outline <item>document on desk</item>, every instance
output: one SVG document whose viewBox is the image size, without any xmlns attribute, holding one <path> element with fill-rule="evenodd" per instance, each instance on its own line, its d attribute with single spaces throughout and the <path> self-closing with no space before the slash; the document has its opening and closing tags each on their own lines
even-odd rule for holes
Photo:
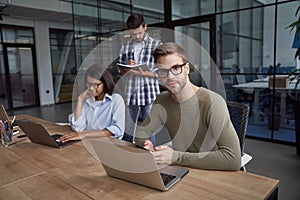
<svg viewBox="0 0 300 200">
<path fill-rule="evenodd" d="M 254 79 L 253 82 L 268 82 L 269 81 L 269 77 L 264 77 L 266 78 Z"/>
</svg>

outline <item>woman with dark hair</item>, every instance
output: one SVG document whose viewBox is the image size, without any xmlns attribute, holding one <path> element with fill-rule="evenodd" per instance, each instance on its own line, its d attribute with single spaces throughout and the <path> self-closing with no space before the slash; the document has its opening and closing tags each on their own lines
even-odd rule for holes
<svg viewBox="0 0 300 200">
<path fill-rule="evenodd" d="M 111 136 L 120 139 L 122 138 L 124 132 L 125 122 L 125 106 L 123 98 L 118 92 L 117 87 L 114 82 L 111 73 L 107 70 L 102 68 L 98 65 L 93 65 L 87 70 L 85 78 L 85 84 L 86 88 L 78 97 L 77 104 L 73 113 L 69 115 L 69 122 L 72 128 L 75 132 L 69 133 L 64 135 L 57 140 L 60 142 L 65 142 L 69 140 L 75 140 L 93 137 Z M 80 132 L 80 138 L 78 133 L 78 132 Z"/>
</svg>

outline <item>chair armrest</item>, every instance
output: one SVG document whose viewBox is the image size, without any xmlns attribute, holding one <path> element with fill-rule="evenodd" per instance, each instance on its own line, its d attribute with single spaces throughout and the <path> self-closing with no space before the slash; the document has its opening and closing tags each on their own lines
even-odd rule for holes
<svg viewBox="0 0 300 200">
<path fill-rule="evenodd" d="M 252 160 L 252 156 L 248 154 L 244 153 L 244 154 L 241 158 L 241 167 L 243 167 L 244 166 Z"/>
</svg>

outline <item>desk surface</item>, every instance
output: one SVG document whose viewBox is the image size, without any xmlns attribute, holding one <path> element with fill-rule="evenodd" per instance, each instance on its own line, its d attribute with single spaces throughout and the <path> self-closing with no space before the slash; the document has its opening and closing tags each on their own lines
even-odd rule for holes
<svg viewBox="0 0 300 200">
<path fill-rule="evenodd" d="M 274 89 L 271 87 L 269 87 L 269 83 L 265 81 L 253 80 L 255 81 L 240 84 L 231 86 L 235 88 L 254 89 L 268 89 L 266 88 Z M 276 91 L 283 91 L 294 90 L 295 88 L 295 83 L 289 83 L 286 88 L 280 87 L 275 87 Z M 297 86 L 296 90 L 300 90 L 299 86 L 298 88 Z"/>
<path fill-rule="evenodd" d="M 152 199 L 156 198 L 163 199 L 266 199 L 278 188 L 279 181 L 274 179 L 250 173 L 239 171 L 232 172 L 207 170 L 191 169 L 187 175 L 167 192 L 162 192 L 132 183 L 113 178 L 107 176 L 101 164 L 91 154 L 85 147 L 82 141 L 61 149 L 35 144 L 26 140 L 8 147 L 0 146 L 0 199 L 4 198 L 9 199 L 64 199 L 68 198 L 85 199 Z M 36 118 L 37 120 L 53 128 L 57 125 Z M 35 118 L 26 116 L 17 116 L 20 118 L 26 118 L 35 119 Z"/>
<path fill-rule="evenodd" d="M 249 82 L 241 84 L 235 85 L 231 86 L 233 87 L 236 88 L 240 88 L 255 89 L 264 89 L 268 88 L 268 82 L 264 82 L 252 81 L 254 82 Z"/>
</svg>

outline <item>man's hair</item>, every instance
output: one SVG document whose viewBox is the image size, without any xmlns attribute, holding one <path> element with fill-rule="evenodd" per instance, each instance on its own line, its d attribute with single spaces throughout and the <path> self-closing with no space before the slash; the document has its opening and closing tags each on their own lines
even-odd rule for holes
<svg viewBox="0 0 300 200">
<path fill-rule="evenodd" d="M 110 96 L 114 92 L 120 93 L 119 89 L 116 85 L 113 79 L 113 77 L 110 72 L 106 69 L 102 67 L 98 64 L 93 64 L 86 72 L 86 79 L 88 75 L 89 76 L 96 79 L 100 80 L 104 84 L 104 88 L 105 92 L 109 94 Z"/>
<path fill-rule="evenodd" d="M 145 22 L 143 16 L 137 13 L 136 13 L 132 14 L 132 15 L 128 17 L 127 22 L 127 28 L 130 29 L 134 29 L 139 28 L 142 24 L 143 28 L 145 26 Z"/>
<path fill-rule="evenodd" d="M 171 42 L 166 42 L 168 43 L 164 43 L 155 49 L 154 53 L 153 51 L 154 62 L 157 63 L 157 61 L 160 57 L 168 55 L 175 54 L 182 58 L 185 63 L 187 61 L 187 57 L 184 49 L 175 43 Z"/>
</svg>

